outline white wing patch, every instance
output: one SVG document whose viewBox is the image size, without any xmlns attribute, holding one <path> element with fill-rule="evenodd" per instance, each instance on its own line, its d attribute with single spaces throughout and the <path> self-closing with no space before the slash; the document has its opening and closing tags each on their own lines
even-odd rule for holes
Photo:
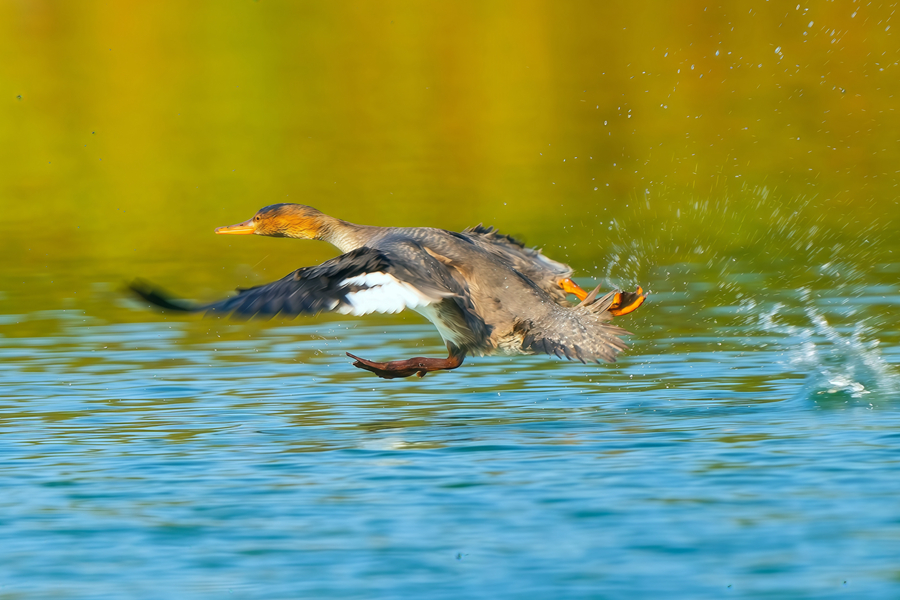
<svg viewBox="0 0 900 600">
<path fill-rule="evenodd" d="M 411 284 L 403 282 L 389 274 L 381 272 L 363 274 L 346 279 L 341 282 L 341 287 L 356 286 L 364 288 L 347 294 L 343 303 L 336 307 L 336 312 L 358 316 L 365 315 L 373 312 L 390 313 L 400 312 L 406 308 L 414 309 L 426 306 L 438 300 L 428 297 Z"/>
</svg>

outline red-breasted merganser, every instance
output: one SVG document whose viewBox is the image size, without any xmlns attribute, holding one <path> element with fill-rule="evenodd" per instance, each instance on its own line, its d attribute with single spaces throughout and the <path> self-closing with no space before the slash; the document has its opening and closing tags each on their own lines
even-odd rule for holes
<svg viewBox="0 0 900 600">
<path fill-rule="evenodd" d="M 570 279 L 573 270 L 512 238 L 480 225 L 458 233 L 435 228 L 359 226 L 330 216 L 311 207 L 297 204 L 276 204 L 262 208 L 247 222 L 216 228 L 216 234 L 246 234 L 324 240 L 344 253 L 319 265 L 301 268 L 272 283 L 237 291 L 237 295 L 213 303 L 196 305 L 172 298 L 145 281 L 137 280 L 130 286 L 140 296 L 163 309 L 244 316 L 312 315 L 326 310 L 343 314 L 396 313 L 408 308 L 422 314 L 436 326 L 449 351 L 448 358 L 416 358 L 387 362 L 370 361 L 348 353 L 356 366 L 388 379 L 457 368 L 468 354 L 525 354 L 544 353 L 581 361 L 614 362 L 616 354 L 627 347 L 619 337 L 630 333 L 609 323 L 613 317 L 629 313 L 642 304 L 646 296 L 639 286 L 635 292 L 612 291 L 598 298 L 599 287 L 588 293 Z M 565 295 L 574 294 L 581 303 L 572 306 Z"/>
</svg>

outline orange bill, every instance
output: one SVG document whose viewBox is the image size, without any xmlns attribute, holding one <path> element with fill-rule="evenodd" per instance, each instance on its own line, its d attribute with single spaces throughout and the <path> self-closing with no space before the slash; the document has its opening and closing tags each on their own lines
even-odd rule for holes
<svg viewBox="0 0 900 600">
<path fill-rule="evenodd" d="M 215 234 L 225 234 L 242 235 L 253 234 L 255 230 L 255 223 L 253 219 L 251 219 L 244 222 L 233 225 L 219 227 L 215 229 Z"/>
</svg>

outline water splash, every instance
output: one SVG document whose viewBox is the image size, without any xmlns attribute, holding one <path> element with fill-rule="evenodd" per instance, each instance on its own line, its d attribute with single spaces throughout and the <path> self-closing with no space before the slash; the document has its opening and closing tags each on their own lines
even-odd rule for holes
<svg viewBox="0 0 900 600">
<path fill-rule="evenodd" d="M 786 196 L 763 186 L 744 185 L 741 189 L 713 191 L 708 195 L 689 193 L 659 185 L 645 190 L 641 198 L 633 197 L 628 200 L 632 213 L 610 219 L 604 226 L 606 264 L 595 268 L 595 272 L 604 270 L 607 283 L 645 282 L 657 279 L 673 269 L 696 278 L 713 279 L 725 285 L 756 273 L 769 289 L 795 290 L 807 286 L 850 292 L 856 287 L 884 279 L 877 266 L 895 262 L 890 247 L 893 236 L 890 221 L 874 219 L 870 222 L 849 224 L 832 220 L 829 213 L 817 209 L 817 196 L 795 195 Z M 762 272 L 754 265 L 758 249 L 764 249 L 764 258 L 773 268 Z"/>
<path fill-rule="evenodd" d="M 782 325 L 775 320 L 784 305 L 776 304 L 768 311 L 759 313 L 759 326 L 763 331 L 782 334 L 794 338 L 791 343 L 796 349 L 791 352 L 790 363 L 795 369 L 807 372 L 807 380 L 802 393 L 806 398 L 818 395 L 839 395 L 858 400 L 874 392 L 878 396 L 895 395 L 900 389 L 900 378 L 882 357 L 879 348 L 879 341 L 871 338 L 874 332 L 862 322 L 854 324 L 852 331 L 842 333 L 838 328 L 829 323 L 823 314 L 813 303 L 808 290 L 800 289 L 803 312 L 809 325 Z"/>
</svg>

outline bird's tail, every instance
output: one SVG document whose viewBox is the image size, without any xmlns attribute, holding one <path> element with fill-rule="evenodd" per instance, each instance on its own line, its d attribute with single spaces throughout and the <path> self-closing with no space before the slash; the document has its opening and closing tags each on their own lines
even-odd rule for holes
<svg viewBox="0 0 900 600">
<path fill-rule="evenodd" d="M 628 347 L 619 337 L 631 333 L 608 322 L 615 316 L 609 309 L 622 297 L 622 292 L 612 291 L 599 298 L 597 296 L 599 288 L 595 288 L 579 305 L 572 307 L 561 306 L 555 303 L 543 303 L 545 312 L 536 319 L 520 322 L 517 326 L 524 334 L 522 340 L 522 349 L 528 352 L 536 352 L 553 355 L 583 362 L 615 362 L 617 354 Z"/>
</svg>

